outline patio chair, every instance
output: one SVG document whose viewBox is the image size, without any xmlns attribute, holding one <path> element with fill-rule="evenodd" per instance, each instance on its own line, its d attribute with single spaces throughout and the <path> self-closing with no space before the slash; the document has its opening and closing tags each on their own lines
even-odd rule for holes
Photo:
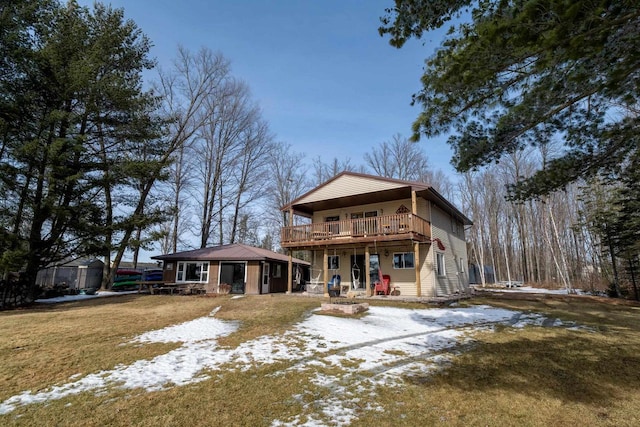
<svg viewBox="0 0 640 427">
<path fill-rule="evenodd" d="M 306 286 L 306 292 L 311 293 L 317 294 L 318 293 L 323 293 L 324 282 L 323 279 L 323 270 L 318 270 L 312 269 L 310 272 L 310 279 Z"/>
<path fill-rule="evenodd" d="M 390 280 L 390 276 L 388 275 L 382 275 L 382 280 L 376 281 L 374 289 L 374 294 L 377 295 L 381 294 L 384 295 L 389 295 L 391 291 Z"/>
<path fill-rule="evenodd" d="M 336 296 L 340 294 L 340 290 L 341 276 L 337 274 L 332 276 L 331 280 L 327 283 L 328 293 L 332 296 Z M 334 294 L 336 295 L 331 295 Z"/>
</svg>

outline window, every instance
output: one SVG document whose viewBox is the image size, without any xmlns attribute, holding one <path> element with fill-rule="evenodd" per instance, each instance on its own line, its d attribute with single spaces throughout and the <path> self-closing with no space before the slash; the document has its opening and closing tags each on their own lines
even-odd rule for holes
<svg viewBox="0 0 640 427">
<path fill-rule="evenodd" d="M 460 271 L 462 273 L 466 272 L 465 271 L 464 259 L 462 257 L 459 259 Z"/>
<path fill-rule="evenodd" d="M 178 262 L 177 269 L 176 282 L 195 282 L 208 283 L 209 262 Z"/>
<path fill-rule="evenodd" d="M 406 252 L 404 253 L 394 253 L 393 258 L 393 269 L 411 269 L 415 268 L 414 257 L 414 252 Z"/>
<path fill-rule="evenodd" d="M 438 276 L 444 276 L 446 275 L 445 268 L 445 263 L 444 254 L 442 253 L 436 253 L 436 271 Z"/>
<path fill-rule="evenodd" d="M 282 276 L 282 265 L 280 264 L 274 264 L 273 273 L 273 277 L 276 278 L 281 278 Z"/>
<path fill-rule="evenodd" d="M 332 255 L 328 256 L 328 269 L 333 270 L 338 270 L 340 267 L 339 256 L 337 255 Z"/>
<path fill-rule="evenodd" d="M 329 216 L 325 218 L 325 222 L 336 222 L 336 224 L 332 224 L 328 226 L 328 231 L 332 234 L 339 234 L 340 232 L 340 225 L 339 220 L 340 222 L 340 217 L 338 216 Z"/>
</svg>

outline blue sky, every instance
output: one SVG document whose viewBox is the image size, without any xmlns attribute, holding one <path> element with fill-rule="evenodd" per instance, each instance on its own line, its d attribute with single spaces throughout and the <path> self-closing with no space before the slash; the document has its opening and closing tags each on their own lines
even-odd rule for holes
<svg viewBox="0 0 640 427">
<path fill-rule="evenodd" d="M 232 75 L 244 80 L 251 88 L 253 98 L 260 106 L 277 140 L 291 144 L 296 152 L 305 152 L 309 163 L 319 155 L 324 162 L 349 158 L 354 165 L 364 164 L 362 155 L 398 133 L 410 137 L 411 124 L 420 112 L 419 106 L 410 106 L 411 95 L 419 90 L 424 61 L 440 43 L 443 32 L 427 35 L 422 42 L 414 40 L 401 49 L 390 47 L 387 38 L 380 37 L 377 31 L 385 8 L 393 6 L 393 0 L 277 0 L 238 0 L 234 1 L 200 0 L 104 0 L 117 8 L 124 8 L 126 17 L 134 20 L 154 44 L 152 54 L 162 67 L 169 67 L 179 44 L 194 52 L 203 46 L 220 52 L 232 62 Z M 433 169 L 440 169 L 452 176 L 453 170 L 450 165 L 451 151 L 444 138 L 420 141 Z M 80 4 L 91 5 L 93 0 L 79 0 Z"/>
</svg>

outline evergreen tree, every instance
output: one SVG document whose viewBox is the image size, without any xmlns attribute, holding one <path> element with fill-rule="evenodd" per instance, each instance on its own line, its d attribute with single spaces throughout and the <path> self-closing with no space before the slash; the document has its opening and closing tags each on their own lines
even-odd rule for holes
<svg viewBox="0 0 640 427">
<path fill-rule="evenodd" d="M 395 5 L 382 19 L 381 34 L 390 34 L 391 44 L 399 48 L 411 37 L 418 37 L 449 22 L 462 22 L 453 26 L 442 46 L 427 62 L 422 80 L 423 88 L 413 99 L 424 107 L 414 125 L 414 139 L 453 132 L 449 141 L 455 154 L 452 162 L 459 171 L 468 171 L 499 160 L 507 153 L 554 140 L 562 140 L 566 149 L 531 177 L 518 181 L 511 189 L 511 198 L 524 199 L 548 193 L 578 179 L 602 174 L 615 176 L 626 168 L 638 168 L 636 152 L 640 143 L 640 120 L 638 116 L 638 102 L 640 83 L 640 10 L 635 0 L 512 0 L 508 1 L 450 0 L 396 0 Z"/>
<path fill-rule="evenodd" d="M 163 169 L 169 162 L 167 143 L 161 139 L 161 123 L 154 115 L 157 99 L 142 90 L 142 71 L 154 65 L 148 56 L 150 43 L 133 22 L 124 19 L 123 11 L 96 3 L 92 11 L 71 1 L 63 5 L 53 1 L 20 1 L 7 5 L 4 1 L 0 14 L 3 24 L 0 34 L 4 56 L 0 73 L 0 142 L 0 192 L 4 197 L 0 213 L 1 262 L 4 271 L 23 270 L 23 276 L 33 289 L 38 269 L 70 255 L 105 255 L 107 262 L 112 251 L 125 251 L 135 227 L 144 227 L 157 221 L 159 211 L 145 211 L 146 200 L 156 179 L 162 178 Z"/>
</svg>

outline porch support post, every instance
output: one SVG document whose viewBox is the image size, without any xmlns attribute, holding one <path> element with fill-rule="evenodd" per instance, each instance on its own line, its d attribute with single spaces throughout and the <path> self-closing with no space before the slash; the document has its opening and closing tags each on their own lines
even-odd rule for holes
<svg viewBox="0 0 640 427">
<path fill-rule="evenodd" d="M 413 215 L 417 215 L 417 198 L 416 191 L 414 190 L 411 191 L 412 207 L 412 213 Z"/>
<path fill-rule="evenodd" d="M 324 296 L 329 298 L 328 287 L 327 285 L 329 280 L 328 275 L 329 274 L 328 269 L 328 250 L 325 246 L 323 253 L 323 280 Z"/>
<path fill-rule="evenodd" d="M 365 247 L 365 265 L 363 269 L 363 270 L 365 274 L 365 279 L 366 295 L 371 297 L 372 293 L 371 288 L 371 284 L 370 282 L 371 280 L 369 272 L 370 260 L 370 254 L 369 247 L 367 244 Z"/>
<path fill-rule="evenodd" d="M 292 207 L 289 208 L 289 213 L 288 224 L 289 226 L 293 226 L 293 218 L 294 212 Z"/>
<path fill-rule="evenodd" d="M 420 259 L 420 248 L 418 242 L 414 242 L 414 256 L 415 276 L 416 290 L 416 294 L 419 298 L 421 295 L 421 279 L 420 274 L 422 265 Z"/>
<path fill-rule="evenodd" d="M 288 251 L 288 280 L 288 284 L 287 293 L 290 294 L 292 293 L 293 271 L 292 264 L 292 251 L 290 248 Z"/>
</svg>

